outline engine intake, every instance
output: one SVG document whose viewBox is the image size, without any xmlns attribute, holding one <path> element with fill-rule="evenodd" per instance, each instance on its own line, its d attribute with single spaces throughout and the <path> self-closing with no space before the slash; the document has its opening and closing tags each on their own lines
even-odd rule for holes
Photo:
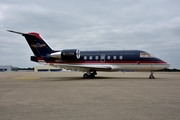
<svg viewBox="0 0 180 120">
<path fill-rule="evenodd" d="M 80 58 L 80 51 L 77 49 L 67 49 L 63 50 L 59 52 L 57 52 L 50 54 L 51 57 L 60 59 L 65 60 L 76 60 Z"/>
</svg>

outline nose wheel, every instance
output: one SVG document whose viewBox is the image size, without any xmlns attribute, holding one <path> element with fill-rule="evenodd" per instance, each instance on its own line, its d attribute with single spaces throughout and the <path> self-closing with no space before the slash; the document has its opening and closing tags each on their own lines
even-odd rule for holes
<svg viewBox="0 0 180 120">
<path fill-rule="evenodd" d="M 155 79 L 154 74 L 153 76 L 153 71 L 151 71 L 151 73 L 149 77 L 149 79 Z"/>
<path fill-rule="evenodd" d="M 96 71 L 90 71 L 92 72 L 88 72 L 83 74 L 83 78 L 87 79 L 88 78 L 94 78 L 95 76 L 96 75 L 97 75 Z"/>
</svg>

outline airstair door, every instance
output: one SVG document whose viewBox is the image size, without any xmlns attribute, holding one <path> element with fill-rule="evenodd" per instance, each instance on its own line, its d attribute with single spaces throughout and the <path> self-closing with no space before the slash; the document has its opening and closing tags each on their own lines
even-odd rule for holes
<svg viewBox="0 0 180 120">
<path fill-rule="evenodd" d="M 105 54 L 101 54 L 100 59 L 101 62 L 105 62 Z"/>
</svg>

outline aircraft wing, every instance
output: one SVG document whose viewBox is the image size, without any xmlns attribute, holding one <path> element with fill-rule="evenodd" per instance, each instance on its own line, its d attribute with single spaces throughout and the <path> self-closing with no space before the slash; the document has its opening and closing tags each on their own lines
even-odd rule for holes
<svg viewBox="0 0 180 120">
<path fill-rule="evenodd" d="M 48 64 L 51 66 L 60 68 L 64 68 L 65 69 L 79 71 L 86 72 L 90 70 L 103 71 L 108 71 L 112 69 L 112 65 L 89 65 L 75 64 Z"/>
</svg>

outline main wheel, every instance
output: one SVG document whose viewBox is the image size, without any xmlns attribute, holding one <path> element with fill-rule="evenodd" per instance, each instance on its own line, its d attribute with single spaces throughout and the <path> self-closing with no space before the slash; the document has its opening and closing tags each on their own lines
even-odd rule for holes
<svg viewBox="0 0 180 120">
<path fill-rule="evenodd" d="M 90 78 L 94 78 L 95 76 L 94 72 L 93 74 L 92 72 L 90 75 Z"/>
<path fill-rule="evenodd" d="M 86 72 L 84 75 L 83 73 L 83 78 L 88 78 L 88 74 Z"/>
</svg>

